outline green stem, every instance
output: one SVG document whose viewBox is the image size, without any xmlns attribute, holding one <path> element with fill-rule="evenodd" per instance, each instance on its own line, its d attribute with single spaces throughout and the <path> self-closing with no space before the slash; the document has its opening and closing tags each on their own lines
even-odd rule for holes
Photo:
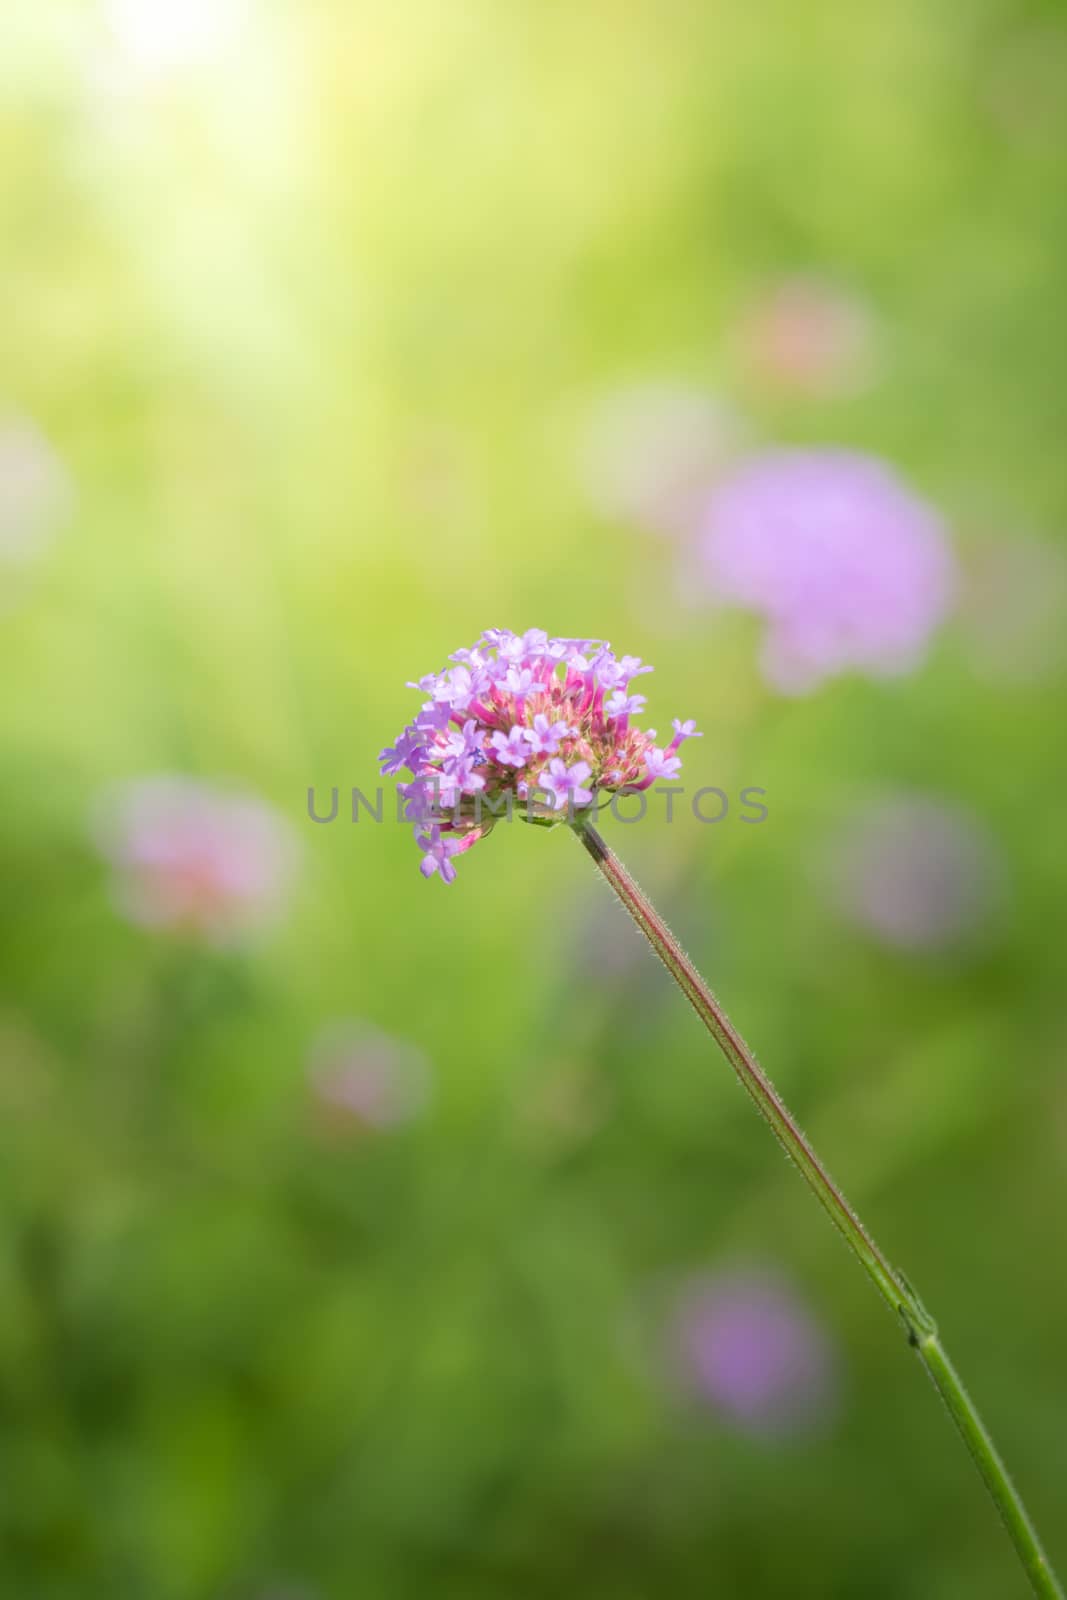
<svg viewBox="0 0 1067 1600">
<path fill-rule="evenodd" d="M 758 1062 L 688 957 L 620 861 L 591 824 L 578 818 L 573 828 L 590 856 L 690 1002 L 789 1156 L 795 1161 L 820 1204 L 860 1260 L 889 1307 L 901 1318 L 908 1338 L 955 1421 L 1004 1522 L 1035 1593 L 1047 1600 L 1065 1599 L 1019 1495 L 992 1440 L 944 1348 L 935 1323 L 904 1276 L 891 1265 L 831 1177 Z"/>
</svg>

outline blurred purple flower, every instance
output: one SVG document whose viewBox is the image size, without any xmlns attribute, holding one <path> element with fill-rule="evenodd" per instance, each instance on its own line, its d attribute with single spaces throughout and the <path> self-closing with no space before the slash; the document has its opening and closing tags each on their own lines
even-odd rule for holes
<svg viewBox="0 0 1067 1600">
<path fill-rule="evenodd" d="M 882 798 L 857 814 L 832 844 L 827 869 L 830 892 L 844 916 L 885 944 L 907 949 L 933 951 L 962 944 L 988 924 L 1002 897 L 1004 873 L 995 845 L 974 816 L 959 808 L 919 794 L 899 793 Z"/>
<path fill-rule="evenodd" d="M 10 421 L 0 425 L 0 567 L 21 569 L 39 556 L 57 528 L 70 513 L 73 502 L 73 489 L 66 470 L 48 442 L 26 421 Z"/>
<path fill-rule="evenodd" d="M 738 325 L 737 336 L 741 357 L 756 379 L 784 391 L 815 397 L 856 393 L 871 381 L 876 371 L 877 341 L 874 319 L 864 302 L 829 280 L 812 275 L 798 275 L 781 278 L 751 304 Z"/>
<path fill-rule="evenodd" d="M 664 382 L 626 386 L 603 398 L 588 420 L 581 451 L 580 474 L 591 503 L 605 518 L 626 521 L 662 534 L 673 535 L 691 530 L 709 487 L 738 448 L 742 425 L 725 404 L 698 388 Z"/>
<path fill-rule="evenodd" d="M 429 1094 L 431 1066 L 418 1047 L 357 1021 L 341 1021 L 326 1027 L 315 1043 L 310 1054 L 309 1078 L 317 1106 L 333 1131 L 382 1131 L 414 1119 L 424 1108 Z"/>
<path fill-rule="evenodd" d="M 1030 536 L 1018 535 L 1014 538 L 984 539 L 968 548 L 960 610 L 960 623 L 966 649 L 975 672 L 988 681 L 1006 685 L 1033 683 L 1062 665 L 1067 649 L 1067 558 L 1059 547 Z"/>
<path fill-rule="evenodd" d="M 767 621 L 761 660 L 767 681 L 785 694 L 804 694 L 832 675 L 856 669 L 878 677 L 903 673 L 919 665 L 933 632 L 951 607 L 955 590 L 955 561 L 945 529 L 933 508 L 913 494 L 887 465 L 875 458 L 846 451 L 775 450 L 751 458 L 713 491 L 705 512 L 699 548 L 703 574 L 716 600 L 755 612 Z"/>
<path fill-rule="evenodd" d="M 131 921 L 142 925 L 181 932 L 216 943 L 235 941 L 269 922 L 281 909 L 295 867 L 295 842 L 286 822 L 259 798 L 180 776 L 161 775 L 139 778 L 118 786 L 99 806 L 96 833 L 100 848 L 115 870 L 115 896 L 120 909 Z"/>
<path fill-rule="evenodd" d="M 693 1277 L 682 1287 L 673 1309 L 669 1333 L 672 1358 L 686 1390 L 717 1412 L 724 1421 L 743 1432 L 768 1437 L 818 1430 L 833 1419 L 838 1395 L 838 1355 L 828 1332 L 780 1275 L 768 1269 L 730 1271 Z"/>
</svg>

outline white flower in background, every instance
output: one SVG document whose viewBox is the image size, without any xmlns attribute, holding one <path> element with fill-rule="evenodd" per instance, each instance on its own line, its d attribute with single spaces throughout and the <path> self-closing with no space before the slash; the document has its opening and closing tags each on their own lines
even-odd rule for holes
<svg viewBox="0 0 1067 1600">
<path fill-rule="evenodd" d="M 0 574 L 25 569 L 44 552 L 58 528 L 71 515 L 74 499 L 73 487 L 65 467 L 46 439 L 26 420 L 12 420 L 0 423 Z"/>
<path fill-rule="evenodd" d="M 592 505 L 602 516 L 631 523 L 670 536 L 690 529 L 711 483 L 740 447 L 743 430 L 740 421 L 725 403 L 703 389 L 669 382 L 648 382 L 618 389 L 602 397 L 587 417 L 579 452 L 579 476 Z"/>
</svg>

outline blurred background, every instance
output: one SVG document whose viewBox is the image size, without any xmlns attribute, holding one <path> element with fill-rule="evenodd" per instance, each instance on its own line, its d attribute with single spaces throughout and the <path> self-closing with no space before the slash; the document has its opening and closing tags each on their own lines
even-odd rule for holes
<svg viewBox="0 0 1067 1600">
<path fill-rule="evenodd" d="M 648 721 L 696 718 L 683 779 L 731 798 L 727 816 L 604 828 L 703 967 L 874 1233 L 927 1299 L 1062 1568 L 1067 1394 L 1064 752 L 1067 480 L 1062 396 L 1067 25 L 1057 4 L 555 0 L 8 0 L 0 27 L 0 663 L 3 683 L 0 1064 L 0 1592 L 28 1600 L 473 1600 L 560 1595 L 999 1597 L 1025 1592 L 1008 1543 L 918 1364 L 700 1030 L 565 832 L 504 828 L 465 858 L 454 886 L 424 880 L 375 759 L 419 706 L 414 680 L 493 625 L 602 638 L 651 662 Z M 350 822 L 350 790 L 383 784 L 387 820 Z M 762 787 L 767 820 L 744 826 L 735 797 Z"/>
</svg>

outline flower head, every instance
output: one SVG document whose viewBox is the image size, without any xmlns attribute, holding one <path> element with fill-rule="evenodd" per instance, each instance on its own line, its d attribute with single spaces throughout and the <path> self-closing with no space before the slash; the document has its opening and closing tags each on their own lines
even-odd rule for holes
<svg viewBox="0 0 1067 1600">
<path fill-rule="evenodd" d="M 784 693 L 803 694 L 834 674 L 856 669 L 875 676 L 891 676 L 915 668 L 955 596 L 955 566 L 947 535 L 935 510 L 914 495 L 880 460 L 851 452 L 782 450 L 755 457 L 717 487 L 708 503 L 700 548 L 705 576 L 716 598 L 757 613 L 766 620 L 762 663 L 767 680 Z"/>
<path fill-rule="evenodd" d="M 527 820 L 548 824 L 572 820 L 622 789 L 645 789 L 658 777 L 673 776 L 682 764 L 675 752 L 685 737 L 696 736 L 693 722 L 674 721 L 675 737 L 666 749 L 655 747 L 655 732 L 634 727 L 630 719 L 644 709 L 645 696 L 627 693 L 632 680 L 652 670 L 633 655 L 618 657 L 605 642 L 555 637 L 535 628 L 521 634 L 492 628 L 471 648 L 454 652 L 453 664 L 412 684 L 429 696 L 414 720 L 380 756 L 383 774 L 394 775 L 406 768 L 412 778 L 400 785 L 407 817 L 415 826 L 424 876 L 439 875 L 446 884 L 455 878 L 454 858 L 472 846 L 517 799 Z"/>
<path fill-rule="evenodd" d="M 115 892 L 120 909 L 133 922 L 224 944 L 241 938 L 272 918 L 286 894 L 294 863 L 294 844 L 286 823 L 257 797 L 225 790 L 196 780 L 175 776 L 153 776 L 130 781 L 109 796 L 100 810 L 97 829 L 100 847 L 115 869 Z"/>
</svg>

